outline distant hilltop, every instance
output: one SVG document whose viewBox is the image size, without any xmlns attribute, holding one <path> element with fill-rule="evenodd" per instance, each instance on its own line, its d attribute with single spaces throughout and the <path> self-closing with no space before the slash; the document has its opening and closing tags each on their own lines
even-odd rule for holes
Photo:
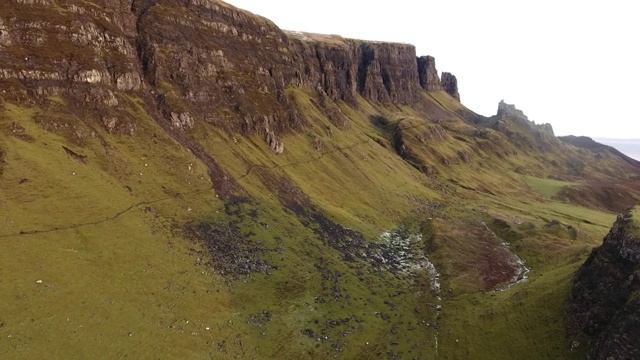
<svg viewBox="0 0 640 360">
<path fill-rule="evenodd" d="M 602 151 L 606 151 L 618 156 L 628 163 L 640 169 L 640 161 L 636 159 L 640 158 L 640 141 L 618 141 L 615 147 L 598 142 L 589 137 L 583 136 L 571 136 L 562 136 L 558 138 L 564 142 L 575 146 L 589 150 L 595 153 Z M 620 146 L 624 144 L 627 146 Z M 611 141 L 615 143 L 617 141 Z"/>
<path fill-rule="evenodd" d="M 626 155 L 636 160 L 640 161 L 640 138 L 634 139 L 625 139 L 603 138 L 595 138 L 594 140 L 607 145 L 611 146 L 620 151 Z"/>
</svg>

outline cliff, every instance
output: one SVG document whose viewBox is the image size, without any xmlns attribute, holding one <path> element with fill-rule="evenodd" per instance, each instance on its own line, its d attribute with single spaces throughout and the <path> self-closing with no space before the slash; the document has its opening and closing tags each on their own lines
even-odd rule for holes
<svg viewBox="0 0 640 360">
<path fill-rule="evenodd" d="M 305 122 L 284 94 L 287 87 L 300 87 L 316 91 L 321 97 L 354 105 L 358 95 L 372 101 L 410 104 L 418 101 L 421 90 L 434 91 L 441 89 L 433 61 L 426 67 L 420 66 L 412 45 L 348 40 L 338 37 L 284 32 L 270 21 L 219 1 L 193 0 L 183 1 L 161 0 L 97 1 L 95 5 L 80 1 L 66 1 L 56 4 L 48 0 L 32 1 L 11 0 L 0 3 L 0 85 L 8 94 L 6 99 L 27 103 L 53 96 L 61 96 L 76 104 L 90 104 L 88 111 L 112 133 L 135 134 L 136 126 L 125 114 L 120 94 L 134 94 L 147 100 L 148 111 L 175 130 L 188 131 L 199 122 L 205 122 L 233 132 L 263 134 L 278 141 L 276 134 L 301 128 Z M 458 98 L 455 77 L 445 74 L 444 89 Z M 324 106 L 336 113 L 334 103 Z"/>
<path fill-rule="evenodd" d="M 436 67 L 435 63 L 435 59 L 431 56 L 422 56 L 418 58 L 418 64 L 419 76 L 420 84 L 423 89 L 427 91 L 435 91 L 443 89 Z"/>
<path fill-rule="evenodd" d="M 294 60 L 294 76 L 288 79 L 288 84 L 310 88 L 328 95 L 331 100 L 341 100 L 354 105 L 358 94 L 371 101 L 411 104 L 419 99 L 420 88 L 415 47 L 407 44 L 371 42 L 324 35 L 296 32 L 288 32 L 291 50 Z"/>
<path fill-rule="evenodd" d="M 441 81 L 443 89 L 453 97 L 457 100 L 460 101 L 460 97 L 459 93 L 458 88 L 457 78 L 453 75 L 451 73 L 443 72 L 442 75 L 442 79 Z"/>
<path fill-rule="evenodd" d="M 574 286 L 568 304 L 570 333 L 577 338 L 583 332 L 589 339 L 589 359 L 636 359 L 640 357 L 640 297 L 640 209 L 637 207 L 619 216 L 601 246 L 593 250 L 589 258 L 577 273 Z M 581 346 L 578 339 L 573 343 L 574 347 Z"/>
</svg>

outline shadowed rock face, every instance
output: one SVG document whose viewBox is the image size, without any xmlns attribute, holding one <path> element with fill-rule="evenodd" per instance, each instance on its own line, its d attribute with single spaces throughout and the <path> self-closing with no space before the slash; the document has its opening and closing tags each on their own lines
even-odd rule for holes
<svg viewBox="0 0 640 360">
<path fill-rule="evenodd" d="M 638 230 L 631 211 L 619 216 L 608 235 L 604 239 L 603 245 L 595 249 L 577 274 L 568 305 L 570 332 L 574 336 L 583 333 L 592 338 L 589 345 L 589 359 L 640 359 L 640 285 L 640 240 L 637 235 Z"/>
<path fill-rule="evenodd" d="M 285 95 L 285 89 L 291 86 L 311 89 L 333 100 L 355 104 L 358 94 L 372 101 L 410 104 L 418 100 L 421 89 L 430 91 L 441 90 L 433 59 L 428 57 L 422 86 L 414 47 L 410 45 L 347 40 L 337 37 L 284 32 L 268 20 L 218 1 L 200 0 L 170 0 L 98 1 L 99 7 L 85 1 L 71 0 L 53 2 L 48 0 L 30 1 L 7 0 L 0 3 L 0 85 L 12 93 L 13 100 L 26 103 L 38 98 L 63 95 L 80 103 L 93 104 L 93 112 L 109 131 L 127 134 L 135 133 L 135 124 L 127 124 L 118 94 L 127 93 L 146 98 L 160 114 L 175 130 L 188 131 L 200 121 L 245 134 L 289 131 L 301 128 L 305 124 Z M 447 74 L 446 89 L 452 94 L 458 94 L 455 79 Z"/>
<path fill-rule="evenodd" d="M 188 113 L 196 121 L 203 121 L 228 130 L 248 134 L 299 128 L 302 122 L 284 94 L 288 76 L 285 72 L 293 62 L 288 50 L 288 39 L 281 30 L 266 20 L 221 3 L 198 0 L 183 2 L 164 1 L 160 0 L 143 11 L 138 20 L 137 48 L 145 78 L 150 85 L 155 88 L 156 101 L 165 116 Z"/>
<path fill-rule="evenodd" d="M 356 100 L 358 92 L 358 66 L 360 54 L 360 49 L 344 41 L 330 41 L 326 42 L 316 41 L 303 34 L 289 32 L 291 50 L 294 61 L 298 65 L 290 74 L 288 81 L 292 86 L 304 87 L 313 89 L 320 93 L 324 92 L 332 101 L 340 100 L 352 105 L 356 104 Z"/>
<path fill-rule="evenodd" d="M 435 59 L 431 56 L 422 56 L 417 59 L 418 63 L 418 67 L 420 84 L 423 89 L 427 91 L 437 91 L 443 89 L 440 79 L 438 75 L 435 63 Z"/>
<path fill-rule="evenodd" d="M 460 101 L 460 96 L 458 90 L 457 78 L 453 75 L 451 73 L 443 72 L 442 75 L 442 79 L 441 81 L 443 89 L 453 97 L 457 100 Z"/>
<path fill-rule="evenodd" d="M 292 54 L 296 60 L 294 65 L 295 71 L 289 81 L 290 85 L 306 87 L 326 93 L 331 100 L 341 100 L 354 105 L 358 94 L 371 101 L 411 104 L 419 100 L 420 87 L 414 46 L 404 44 L 369 42 L 330 36 L 292 32 L 288 32 Z"/>
<path fill-rule="evenodd" d="M 361 46 L 361 62 L 359 70 L 359 89 L 365 98 L 375 101 L 409 104 L 418 100 L 419 92 L 417 64 L 415 60 L 416 56 L 414 47 L 410 45 L 398 44 L 364 43 Z"/>
</svg>

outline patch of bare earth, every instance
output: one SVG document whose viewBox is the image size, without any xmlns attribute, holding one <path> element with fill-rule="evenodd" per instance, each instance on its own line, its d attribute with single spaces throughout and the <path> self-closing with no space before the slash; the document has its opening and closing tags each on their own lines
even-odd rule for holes
<svg viewBox="0 0 640 360">
<path fill-rule="evenodd" d="M 488 228 L 481 221 L 470 221 L 460 224 L 451 224 L 439 232 L 445 235 L 439 241 L 438 247 L 447 247 L 447 267 L 441 271 L 451 280 L 459 282 L 471 288 L 486 291 L 491 291 L 505 288 L 514 283 L 522 280 L 526 269 L 521 259 L 509 250 L 508 246 L 504 243 Z"/>
</svg>

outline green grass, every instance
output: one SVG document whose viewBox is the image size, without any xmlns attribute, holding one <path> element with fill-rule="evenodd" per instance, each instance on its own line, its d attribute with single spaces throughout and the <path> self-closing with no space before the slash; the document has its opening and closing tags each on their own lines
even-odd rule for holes
<svg viewBox="0 0 640 360">
<path fill-rule="evenodd" d="M 474 125 L 475 114 L 443 91 L 423 93 L 415 105 L 378 104 L 358 96 L 356 105 L 321 100 L 313 89 L 286 88 L 285 95 L 298 110 L 305 125 L 278 132 L 286 151 L 276 156 L 260 134 L 240 135 L 237 108 L 255 125 L 264 114 L 279 122 L 286 118 L 287 106 L 255 88 L 253 62 L 236 62 L 254 48 L 221 42 L 214 48 L 193 49 L 194 57 L 223 49 L 226 66 L 217 66 L 218 85 L 238 80 L 244 93 L 237 107 L 220 105 L 183 135 L 192 137 L 238 185 L 237 196 L 223 200 L 215 193 L 206 165 L 157 124 L 150 114 L 189 111 L 186 95 L 201 99 L 202 91 L 189 88 L 190 76 L 155 81 L 163 109 L 148 109 L 142 94 L 112 90 L 118 101 L 117 108 L 76 108 L 87 84 L 63 95 L 29 100 L 31 106 L 0 102 L 0 358 L 125 358 L 295 359 L 318 358 L 373 359 L 579 359 L 586 354 L 571 353 L 565 340 L 564 307 L 576 270 L 616 220 L 614 214 L 552 200 L 563 187 L 580 183 L 579 174 L 603 182 L 629 179 L 637 173 L 622 169 L 621 161 L 549 142 L 543 149 L 529 127 L 506 120 L 512 134 Z M 86 70 L 105 64 L 124 64 L 123 54 L 106 46 L 100 54 L 80 49 L 59 35 L 75 13 L 60 6 L 14 5 L 0 1 L 3 17 L 50 23 L 51 37 L 36 48 L 17 42 L 6 48 L 10 55 L 32 61 L 36 52 L 44 71 L 55 65 L 48 60 L 74 55 L 72 63 Z M 416 268 L 410 275 L 374 265 L 366 250 L 385 249 L 380 233 L 400 227 L 423 240 L 395 252 L 413 254 L 421 266 L 426 255 L 440 273 L 441 291 L 434 290 L 429 272 Z M 499 293 L 487 284 L 486 275 L 492 264 L 518 257 L 531 269 L 528 280 Z M 222 274 L 222 262 L 247 254 L 270 264 L 267 273 Z M 165 4 L 152 7 L 146 15 L 188 25 L 200 20 L 194 10 Z M 160 66 L 179 51 L 170 40 L 182 41 L 186 34 L 208 37 L 211 31 L 196 28 L 165 33 L 164 46 L 157 48 L 155 63 Z M 213 224 L 218 232 L 211 238 L 199 238 L 186 231 L 202 223 Z M 110 135 L 102 122 L 107 114 L 133 130 Z M 117 46 L 121 32 L 113 22 L 95 19 Z M 11 81 L 13 95 L 37 93 L 30 82 Z M 336 44 L 344 42 L 336 36 L 308 35 L 316 41 Z M 343 112 L 347 123 L 326 117 L 327 109 Z M 255 17 L 253 25 L 271 28 L 271 21 Z M 106 84 L 88 91 L 92 98 L 107 90 Z M 302 210 L 287 202 L 289 195 L 308 207 Z M 94 9 L 83 16 L 88 21 L 102 7 L 85 2 Z M 109 68 L 119 73 L 131 70 L 128 66 Z M 315 43 L 301 44 L 310 52 Z M 265 39 L 276 48 L 278 39 Z"/>
<path fill-rule="evenodd" d="M 0 330 L 0 354 L 12 358 L 72 357 L 305 358 L 347 358 L 362 359 L 392 357 L 433 359 L 486 358 L 496 359 L 527 358 L 574 359 L 564 343 L 562 311 L 573 273 L 616 218 L 612 214 L 545 199 L 529 190 L 531 186 L 550 199 L 566 183 L 544 179 L 547 159 L 522 154 L 504 157 L 474 138 L 475 127 L 465 122 L 457 112 L 467 111 L 444 93 L 424 94 L 420 107 L 388 107 L 358 98 L 358 108 L 335 104 L 349 120 L 347 127 L 336 127 L 313 102 L 313 95 L 300 89 L 287 89 L 287 95 L 309 123 L 303 132 L 282 134 L 286 152 L 276 156 L 258 135 L 244 137 L 203 123 L 197 123 L 192 135 L 241 186 L 245 199 L 231 216 L 213 191 L 205 166 L 192 154 L 180 146 L 149 117 L 140 98 L 120 96 L 125 115 L 137 125 L 136 136 L 108 135 L 95 118 L 77 119 L 57 98 L 41 109 L 4 104 L 0 112 L 0 144 L 5 162 L 0 180 Z M 440 295 L 430 289 L 430 276 L 423 271 L 412 277 L 377 270 L 364 260 L 346 261 L 344 253 L 324 243 L 315 230 L 319 225 L 284 208 L 272 181 L 288 180 L 291 188 L 298 188 L 327 220 L 361 233 L 366 244 L 377 242 L 381 233 L 403 224 L 424 235 L 423 251 L 443 275 Z M 207 263 L 210 259 L 202 243 L 181 237 L 180 226 L 203 221 L 238 227 L 243 240 L 266 248 L 261 256 L 275 267 L 267 273 L 236 277 L 223 276 Z M 498 294 L 478 287 L 483 272 L 473 265 L 504 252 L 514 252 L 531 267 L 530 280 Z M 517 235 L 506 250 L 498 237 L 489 241 L 501 249 L 483 249 L 476 234 L 492 237 L 483 224 L 498 218 L 506 222 Z M 437 171 L 428 177 L 392 150 L 392 131 L 401 131 L 414 154 Z M 70 119 L 81 131 L 94 131 L 95 136 L 76 144 L 69 132 L 42 128 L 50 119 Z M 487 130 L 487 141 L 506 153 L 514 150 L 501 135 Z M 31 138 L 30 142 L 8 131 L 12 122 L 19 123 Z M 371 115 L 389 118 L 389 130 L 372 125 Z M 510 171 L 520 164 L 537 174 L 523 177 Z M 431 132 L 445 131 L 444 136 L 424 142 L 417 138 Z M 69 156 L 61 146 L 87 157 L 85 163 Z M 562 223 L 558 231 L 546 227 L 552 219 Z M 566 235 L 569 225 L 578 230 L 575 240 Z M 460 160 L 460 151 L 469 156 L 469 161 Z M 160 84 L 170 94 L 170 84 Z"/>
<path fill-rule="evenodd" d="M 633 226 L 632 230 L 633 234 L 635 237 L 640 239 L 640 206 L 635 206 L 631 211 L 631 212 L 633 219 Z"/>
<path fill-rule="evenodd" d="M 19 123 L 34 140 L 29 142 L 13 136 L 7 136 L 2 146 L 6 151 L 5 169 L 0 186 L 3 196 L 5 216 L 5 226 L 0 229 L 0 234 L 6 234 L 56 228 L 103 221 L 118 214 L 133 205 L 143 202 L 151 202 L 169 197 L 173 194 L 198 190 L 208 190 L 211 186 L 203 166 L 196 161 L 191 154 L 181 153 L 177 145 L 165 137 L 154 141 L 167 144 L 160 150 L 151 154 L 144 148 L 145 144 L 126 136 L 109 138 L 110 142 L 93 141 L 82 148 L 70 145 L 64 137 L 42 130 L 33 119 L 40 109 L 26 109 L 7 104 L 2 116 L 5 120 Z M 63 145 L 87 157 L 84 163 L 73 158 L 66 153 Z M 190 172 L 188 164 L 193 164 Z"/>
<path fill-rule="evenodd" d="M 3 300 L 0 306 L 4 325 L 0 330 L 3 341 L 0 347 L 5 355 L 17 358 L 72 357 L 93 357 L 97 355 L 114 358 L 125 356 L 145 357 L 153 355 L 172 357 L 207 357 L 211 350 L 209 343 L 233 338 L 241 322 L 232 330 L 227 327 L 228 322 L 236 319 L 235 310 L 231 305 L 229 292 L 208 268 L 193 266 L 193 258 L 182 240 L 172 238 L 170 234 L 153 225 L 154 219 L 140 211 L 135 211 L 105 224 L 46 234 L 2 240 L 2 281 L 0 285 Z M 62 338 L 75 339 L 71 342 L 57 341 Z"/>
<path fill-rule="evenodd" d="M 98 353 L 113 357 L 138 354 L 171 356 L 184 353 L 197 357 L 234 355 L 250 357 L 281 354 L 297 358 L 306 356 L 325 357 L 334 352 L 327 344 L 313 351 L 316 341 L 300 334 L 306 326 L 319 332 L 327 319 L 341 319 L 352 316 L 351 324 L 329 330 L 333 339 L 341 338 L 340 331 L 357 332 L 358 346 L 348 346 L 343 352 L 356 356 L 367 349 L 367 340 L 383 353 L 392 339 L 401 340 L 400 335 L 388 337 L 392 324 L 412 320 L 418 298 L 411 294 L 393 295 L 392 289 L 406 287 L 404 279 L 369 277 L 375 288 L 390 287 L 384 294 L 373 294 L 370 286 L 356 280 L 359 275 L 342 261 L 342 255 L 314 239 L 314 234 L 265 194 L 254 172 L 241 181 L 260 199 L 258 209 L 262 220 L 271 225 L 268 231 L 252 221 L 242 221 L 242 231 L 255 233 L 252 237 L 275 247 L 274 236 L 284 237 L 285 252 L 272 260 L 282 269 L 271 276 L 250 278 L 230 287 L 208 268 L 193 265 L 201 254 L 189 249 L 198 247 L 173 236 L 169 224 L 223 213 L 206 180 L 199 184 L 204 168 L 186 153 L 171 153 L 171 145 L 163 147 L 165 153 L 150 153 L 144 142 L 127 137 L 110 137 L 109 158 L 105 158 L 97 144 L 90 143 L 73 151 L 87 155 L 86 165 L 73 160 L 63 151 L 64 137 L 41 130 L 32 119 L 39 110 L 7 106 L 4 113 L 5 119 L 17 119 L 36 140 L 31 143 L 9 136 L 2 145 L 7 152 L 7 166 L 1 182 L 5 227 L 0 235 L 7 244 L 3 266 L 2 292 L 6 307 L 2 309 L 3 334 L 14 340 L 2 349 L 20 357 L 43 357 L 45 352 L 61 357 L 72 354 L 89 357 Z M 392 171 L 398 159 L 389 152 L 382 173 L 374 160 L 359 168 L 361 178 L 353 177 L 353 161 L 365 155 L 375 159 L 379 146 L 369 139 L 336 132 L 325 155 L 314 152 L 304 134 L 288 140 L 291 148 L 309 149 L 275 158 L 260 140 L 242 140 L 242 146 L 234 148 L 221 143 L 230 153 L 219 152 L 218 158 L 232 169 L 238 153 L 244 158 L 266 166 L 279 166 L 300 183 L 310 183 L 304 189 L 343 223 L 356 225 L 372 236 L 394 223 L 393 218 L 410 207 L 405 197 L 412 193 L 430 199 L 434 193 L 422 186 L 420 174 L 408 166 L 400 173 L 407 178 L 407 190 L 400 192 L 388 180 L 399 173 Z M 321 258 L 327 259 L 329 270 L 343 274 L 341 284 L 358 305 L 317 304 L 321 279 L 314 265 Z M 247 318 L 264 310 L 272 312 L 273 320 L 263 326 L 246 326 Z M 385 320 L 375 313 L 387 308 L 382 298 L 403 304 L 403 310 Z M 52 345 L 47 334 L 76 337 L 78 346 Z M 370 204 L 356 201 L 369 195 L 361 184 L 369 182 L 381 187 L 379 199 L 372 195 Z M 21 308 L 7 297 L 24 295 L 31 307 Z M 387 219 L 379 213 L 387 201 L 392 203 L 394 216 Z M 337 191 L 318 186 L 317 178 L 335 184 Z M 34 229 L 49 232 L 23 236 L 17 233 Z M 411 344 L 404 341 L 397 349 L 411 353 Z M 26 272 L 18 268 L 26 263 L 35 270 Z M 22 176 L 30 180 L 15 188 Z M 319 167 L 308 165 L 309 154 Z M 170 352 L 163 348 L 164 343 L 174 344 Z M 153 207 L 157 215 L 144 211 L 147 206 Z M 194 175 L 185 166 L 193 161 Z M 31 308 L 46 309 L 32 315 Z M 180 171 L 171 158 L 182 163 Z M 42 295 L 43 288 L 56 294 Z M 363 143 L 347 150 L 357 140 Z M 19 325 L 32 318 L 30 326 Z"/>
<path fill-rule="evenodd" d="M 2 147 L 6 152 L 6 168 L 0 180 L 0 242 L 3 246 L 1 275 L 0 336 L 3 340 L 0 352 L 10 357 L 38 358 L 49 357 L 85 357 L 150 356 L 165 343 L 172 343 L 171 348 L 164 348 L 156 354 L 171 357 L 185 356 L 208 357 L 211 351 L 209 344 L 225 337 L 230 339 L 236 334 L 220 331 L 235 315 L 229 304 L 229 292 L 208 268 L 195 266 L 194 245 L 172 236 L 170 224 L 146 211 L 148 205 L 158 213 L 179 221 L 198 214 L 215 212 L 218 202 L 211 191 L 204 167 L 165 136 L 154 137 L 156 141 L 165 143 L 154 152 L 148 152 L 154 144 L 144 144 L 151 136 L 140 139 L 112 136 L 105 142 L 88 143 L 84 148 L 73 147 L 61 136 L 41 130 L 33 119 L 39 111 L 5 104 L 0 121 L 19 123 L 34 140 L 29 142 L 8 134 L 2 138 Z M 87 156 L 86 163 L 79 162 L 65 153 L 63 145 Z M 141 130 L 158 131 L 156 124 L 140 122 Z M 73 344 L 54 340 L 73 337 Z M 184 193 L 175 199 L 174 192 Z M 214 331 L 205 331 L 207 325 Z"/>
<path fill-rule="evenodd" d="M 559 180 L 538 178 L 533 176 L 523 175 L 522 178 L 529 186 L 537 191 L 541 194 L 548 198 L 551 198 L 557 194 L 560 190 L 566 186 L 574 185 L 574 183 Z"/>
<path fill-rule="evenodd" d="M 63 105 L 64 103 L 65 105 L 65 100 L 59 96 L 50 96 L 46 99 L 57 104 Z"/>
<path fill-rule="evenodd" d="M 439 358 L 446 359 L 584 359 L 585 353 L 571 353 L 570 345 L 564 337 L 565 328 L 563 308 L 572 284 L 573 275 L 580 263 L 573 263 L 545 273 L 536 275 L 527 283 L 519 284 L 504 292 L 464 295 L 445 303 L 440 328 L 439 337 L 440 341 Z"/>
<path fill-rule="evenodd" d="M 466 110 L 466 107 L 452 97 L 444 91 L 438 91 L 434 92 L 423 93 L 423 97 L 429 98 L 433 100 L 441 107 L 445 110 L 449 112 L 454 114 L 459 111 Z"/>
</svg>

